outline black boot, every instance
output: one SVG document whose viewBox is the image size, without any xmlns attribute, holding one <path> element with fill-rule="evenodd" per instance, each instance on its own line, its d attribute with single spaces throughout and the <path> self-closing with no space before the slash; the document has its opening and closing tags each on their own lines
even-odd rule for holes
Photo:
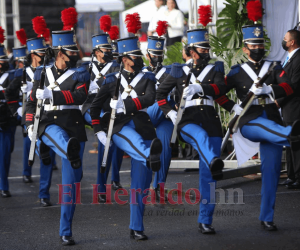
<svg viewBox="0 0 300 250">
<path fill-rule="evenodd" d="M 33 181 L 31 177 L 32 176 L 23 176 L 23 182 L 26 183 L 32 183 Z"/>
<path fill-rule="evenodd" d="M 80 144 L 77 138 L 73 137 L 69 139 L 67 149 L 67 157 L 71 164 L 72 168 L 77 169 L 81 167 L 80 151 Z"/>
<path fill-rule="evenodd" d="M 216 180 L 220 180 L 224 177 L 223 176 L 222 170 L 224 166 L 224 162 L 219 158 L 217 158 L 217 157 L 213 159 L 210 164 L 210 169 L 212 176 L 213 179 Z"/>
<path fill-rule="evenodd" d="M 9 191 L 7 191 L 1 190 L 1 194 L 2 198 L 6 198 L 11 197 L 11 195 Z"/>
<path fill-rule="evenodd" d="M 106 201 L 106 195 L 98 195 L 98 202 L 101 203 L 105 203 Z"/>
<path fill-rule="evenodd" d="M 156 172 L 160 170 L 161 164 L 160 157 L 162 150 L 162 145 L 161 141 L 157 138 L 155 138 L 152 142 L 150 146 L 150 154 L 147 160 L 147 166 L 154 172 Z"/>
<path fill-rule="evenodd" d="M 117 190 L 122 188 L 122 184 L 121 186 L 120 182 L 111 181 L 112 187 L 114 190 Z"/>
<path fill-rule="evenodd" d="M 45 198 L 41 198 L 40 200 L 40 204 L 43 208 L 44 207 L 52 206 L 52 204 L 49 199 Z"/>
<path fill-rule="evenodd" d="M 71 236 L 61 236 L 61 242 L 63 246 L 71 245 L 75 245 L 75 242 Z"/>
<path fill-rule="evenodd" d="M 156 201 L 159 202 L 162 200 L 164 201 L 168 201 L 167 195 L 165 195 L 165 190 L 161 190 L 162 187 L 158 184 L 156 188 L 155 189 L 155 193 Z M 161 196 L 161 192 L 163 195 L 164 196 Z"/>
<path fill-rule="evenodd" d="M 147 240 L 148 238 L 144 233 L 143 231 L 136 231 L 131 229 L 130 232 L 130 237 L 131 239 L 140 240 Z"/>
<path fill-rule="evenodd" d="M 214 228 L 209 224 L 207 224 L 199 223 L 199 229 L 202 234 L 214 234 L 216 233 Z"/>
<path fill-rule="evenodd" d="M 277 231 L 277 226 L 272 222 L 261 221 L 261 224 L 262 228 L 268 231 Z"/>
</svg>

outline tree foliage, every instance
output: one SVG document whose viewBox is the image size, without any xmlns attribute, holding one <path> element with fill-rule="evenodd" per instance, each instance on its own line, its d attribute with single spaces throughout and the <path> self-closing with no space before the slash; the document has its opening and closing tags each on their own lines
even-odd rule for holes
<svg viewBox="0 0 300 250">
<path fill-rule="evenodd" d="M 212 48 L 212 53 L 213 51 L 219 60 L 224 61 L 225 67 L 225 72 L 228 73 L 230 69 L 233 65 L 242 63 L 247 60 L 247 56 L 243 53 L 242 48 L 244 46 L 243 39 L 242 26 L 247 25 L 253 24 L 253 22 L 248 19 L 246 6 L 247 0 L 226 0 L 225 4 L 225 8 L 219 13 L 217 23 L 216 21 L 217 36 L 210 35 L 210 44 Z M 265 29 L 264 31 L 264 35 L 266 42 L 265 46 L 267 51 L 269 50 L 271 45 L 270 40 L 267 36 Z M 257 22 L 261 25 L 261 20 Z"/>
</svg>

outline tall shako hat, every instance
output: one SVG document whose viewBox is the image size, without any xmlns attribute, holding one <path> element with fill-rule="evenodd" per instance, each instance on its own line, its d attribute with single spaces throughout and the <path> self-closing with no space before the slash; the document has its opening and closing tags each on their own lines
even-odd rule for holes
<svg viewBox="0 0 300 250">
<path fill-rule="evenodd" d="M 49 30 L 43 16 L 38 16 L 32 19 L 33 29 L 36 34 L 37 34 L 37 38 L 32 38 L 27 40 L 27 48 L 29 53 L 35 53 L 33 52 L 40 53 L 44 53 L 47 46 L 45 42 L 44 36 L 49 34 L 50 31 Z"/>
<path fill-rule="evenodd" d="M 160 56 L 163 55 L 163 51 L 165 40 L 166 39 L 162 36 L 167 32 L 168 25 L 167 21 L 158 21 L 157 24 L 156 31 L 158 35 L 159 36 L 149 36 L 148 39 L 148 47 L 147 51 L 151 54 Z"/>
<path fill-rule="evenodd" d="M 114 25 L 115 26 L 111 26 L 111 28 L 109 32 L 108 31 L 111 40 L 112 52 L 114 57 L 118 56 L 119 52 L 118 54 L 118 49 L 117 40 L 119 37 L 119 30 L 118 26 Z"/>
<path fill-rule="evenodd" d="M 25 58 L 27 54 L 27 49 L 26 44 L 27 36 L 25 31 L 23 28 L 17 31 L 16 32 L 17 37 L 20 42 L 21 46 L 20 47 L 12 48 L 13 52 L 13 55 L 16 60 L 21 60 L 25 59 Z"/>
<path fill-rule="evenodd" d="M 254 25 L 246 25 L 242 27 L 243 35 L 243 42 L 249 44 L 264 44 L 264 36 L 263 29 L 262 25 L 258 24 L 257 23 L 258 20 L 262 18 L 262 5 L 260 1 L 261 0 L 256 0 L 252 1 L 252 0 L 248 2 L 246 7 L 247 9 L 248 14 L 248 18 L 253 21 L 254 21 Z"/>
<path fill-rule="evenodd" d="M 77 52 L 79 51 L 77 47 L 76 41 L 76 37 L 74 29 L 75 24 L 76 26 L 78 13 L 77 13 L 75 8 L 71 7 L 61 11 L 61 19 L 63 23 L 63 30 L 61 31 L 52 31 L 52 48 L 55 49 L 62 49 L 70 51 Z"/>
<path fill-rule="evenodd" d="M 137 35 L 138 30 L 141 29 L 141 24 L 140 17 L 138 13 L 135 13 L 131 14 L 127 14 L 125 20 L 125 22 L 128 32 L 131 33 L 135 34 L 135 36 L 126 38 L 120 39 L 117 40 L 119 55 L 120 56 L 128 55 L 139 56 L 143 56 L 143 55 L 140 49 L 140 43 L 138 38 Z"/>
<path fill-rule="evenodd" d="M 4 33 L 5 31 L 0 25 L 0 61 L 7 61 L 9 60 L 6 54 L 5 48 L 3 42 L 4 44 L 5 38 Z"/>
<path fill-rule="evenodd" d="M 211 6 L 209 5 L 200 5 L 198 9 L 199 19 L 199 23 L 203 25 L 204 29 L 197 29 L 189 30 L 187 31 L 188 43 L 188 47 L 196 47 L 206 49 L 210 49 L 209 40 L 209 34 L 207 29 L 206 28 L 207 24 L 212 21 L 212 15 Z"/>
<path fill-rule="evenodd" d="M 99 48 L 112 49 L 111 44 L 111 40 L 108 33 L 110 31 L 111 27 L 111 17 L 108 15 L 104 15 L 99 19 L 100 29 L 105 33 L 92 36 L 92 41 L 93 47 L 94 49 Z"/>
</svg>

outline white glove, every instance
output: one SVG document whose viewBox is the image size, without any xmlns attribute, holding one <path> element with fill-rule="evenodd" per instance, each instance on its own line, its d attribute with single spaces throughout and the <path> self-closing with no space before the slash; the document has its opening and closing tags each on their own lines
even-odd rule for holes
<svg viewBox="0 0 300 250">
<path fill-rule="evenodd" d="M 27 82 L 27 84 L 23 84 L 21 87 L 21 91 L 24 93 L 30 92 L 33 86 L 33 83 L 31 82 Z"/>
<path fill-rule="evenodd" d="M 254 93 L 256 95 L 270 94 L 273 90 L 271 86 L 267 85 L 264 82 L 263 85 L 264 86 L 257 88 L 255 84 L 254 83 L 250 89 L 250 91 Z"/>
<path fill-rule="evenodd" d="M 174 125 L 175 125 L 175 124 L 177 117 L 177 112 L 173 110 L 172 110 L 167 113 L 167 117 L 169 117 Z"/>
<path fill-rule="evenodd" d="M 53 97 L 52 92 L 53 91 L 48 89 L 48 88 L 43 89 L 45 90 L 39 89 L 37 89 L 36 94 L 36 98 L 39 99 L 52 99 Z"/>
<path fill-rule="evenodd" d="M 22 107 L 19 107 L 17 110 L 18 115 L 21 117 L 22 117 Z"/>
<path fill-rule="evenodd" d="M 124 109 L 124 103 L 120 95 L 119 96 L 118 100 L 115 100 L 111 99 L 110 103 L 110 107 L 113 109 Z"/>
<path fill-rule="evenodd" d="M 4 90 L 3 89 L 3 88 L 0 84 L 0 91 Z"/>
<path fill-rule="evenodd" d="M 200 84 L 189 84 L 185 89 L 184 87 L 183 95 L 188 96 L 192 95 L 193 96 L 195 94 L 200 92 L 202 96 L 203 94 L 203 90 Z"/>
<path fill-rule="evenodd" d="M 235 104 L 232 109 L 231 111 L 234 111 L 236 115 L 240 115 L 243 109 L 244 108 L 239 107 L 241 106 L 237 104 Z"/>
<path fill-rule="evenodd" d="M 33 129 L 33 125 L 30 125 L 27 129 L 29 139 L 31 140 L 29 141 L 32 141 Z"/>
<path fill-rule="evenodd" d="M 103 131 L 101 131 L 97 133 L 97 137 L 101 143 L 105 146 L 106 145 L 107 137 L 106 133 Z M 110 141 L 110 147 L 112 145 L 112 141 Z"/>
</svg>

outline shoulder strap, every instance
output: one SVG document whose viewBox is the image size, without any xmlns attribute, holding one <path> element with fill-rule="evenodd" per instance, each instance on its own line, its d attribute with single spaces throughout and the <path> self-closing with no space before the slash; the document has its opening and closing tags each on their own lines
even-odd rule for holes
<svg viewBox="0 0 300 250">
<path fill-rule="evenodd" d="M 60 84 L 62 83 L 69 77 L 75 73 L 76 72 L 72 70 L 68 70 L 55 81 L 55 79 L 53 73 L 51 69 L 52 67 L 46 69 L 46 74 L 50 85 L 48 86 L 52 89 L 56 91 L 56 90 L 60 90 L 59 87 Z"/>
<path fill-rule="evenodd" d="M 215 66 L 210 64 L 205 67 L 197 78 L 197 81 L 198 79 L 201 83 L 203 81 L 205 77 L 208 73 L 208 72 Z"/>
<path fill-rule="evenodd" d="M 6 72 L 6 73 L 3 74 L 0 79 L 0 85 L 2 85 L 9 75 L 10 74 Z"/>
<path fill-rule="evenodd" d="M 155 77 L 158 81 L 164 73 L 165 73 L 166 69 L 164 66 L 156 75 Z"/>
<path fill-rule="evenodd" d="M 243 69 L 253 81 L 257 80 L 258 77 L 251 67 L 246 63 L 242 64 L 241 66 Z"/>
<path fill-rule="evenodd" d="M 26 72 L 27 74 L 30 78 L 32 81 L 34 78 L 34 74 L 31 68 L 32 67 L 26 67 Z"/>
</svg>

